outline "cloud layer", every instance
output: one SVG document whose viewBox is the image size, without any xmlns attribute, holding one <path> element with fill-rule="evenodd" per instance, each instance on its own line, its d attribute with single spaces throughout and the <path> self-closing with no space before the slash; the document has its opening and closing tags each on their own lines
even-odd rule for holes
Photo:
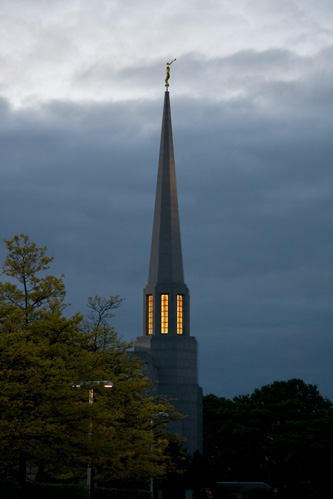
<svg viewBox="0 0 333 499">
<path fill-rule="evenodd" d="M 266 53 L 270 60 L 267 65 L 261 57 L 261 70 L 270 79 L 272 72 L 283 78 L 282 68 L 292 74 L 293 54 L 310 56 L 331 45 L 333 40 L 333 17 L 330 0 L 267 0 L 260 2 L 253 0 L 208 0 L 204 2 L 197 0 L 185 0 L 181 2 L 167 0 L 162 4 L 153 0 L 94 0 L 60 0 L 50 3 L 40 0 L 28 3 L 23 0 L 2 0 L 0 9 L 3 24 L 0 53 L 2 94 L 17 105 L 55 98 L 77 100 L 130 99 L 134 97 L 157 97 L 161 76 L 161 64 L 175 57 L 181 61 L 175 85 L 178 92 L 186 93 L 200 89 L 213 95 L 234 90 L 234 79 L 243 76 L 238 73 L 245 65 L 246 75 L 255 76 L 258 65 L 252 66 L 253 60 L 242 53 L 250 51 L 259 52 L 273 50 L 272 54 Z M 293 51 L 284 68 L 276 64 L 276 49 Z M 219 78 L 206 66 L 206 60 L 215 60 Z M 198 66 L 187 64 L 188 54 L 197 54 Z M 239 52 L 236 75 L 231 71 L 236 67 L 232 59 Z M 228 78 L 224 78 L 222 69 L 227 69 Z M 219 65 L 220 58 L 226 59 L 225 64 Z"/>
</svg>

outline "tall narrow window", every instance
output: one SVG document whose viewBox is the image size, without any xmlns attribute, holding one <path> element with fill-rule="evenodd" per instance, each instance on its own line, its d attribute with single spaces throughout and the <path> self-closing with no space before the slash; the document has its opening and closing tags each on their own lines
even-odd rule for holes
<svg viewBox="0 0 333 499">
<path fill-rule="evenodd" d="M 183 334 L 183 295 L 177 295 L 177 334 Z"/>
<path fill-rule="evenodd" d="M 147 333 L 148 335 L 152 335 L 153 333 L 153 297 L 152 295 L 148 295 L 147 298 Z"/>
<path fill-rule="evenodd" d="M 161 334 L 168 334 L 168 295 L 166 294 L 162 294 L 161 297 Z"/>
</svg>

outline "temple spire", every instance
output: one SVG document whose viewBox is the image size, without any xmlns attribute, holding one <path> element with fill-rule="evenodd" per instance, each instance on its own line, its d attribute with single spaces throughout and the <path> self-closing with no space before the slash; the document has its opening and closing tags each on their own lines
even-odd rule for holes
<svg viewBox="0 0 333 499">
<path fill-rule="evenodd" d="M 176 180 L 169 92 L 165 90 L 158 171 L 150 260 L 148 282 L 144 290 L 144 335 L 161 335 L 170 337 L 175 335 L 188 336 L 190 332 L 189 318 L 190 314 L 189 291 L 184 281 L 183 265 Z"/>
<path fill-rule="evenodd" d="M 185 415 L 184 419 L 171 424 L 169 430 L 186 438 L 185 445 L 189 453 L 202 450 L 202 391 L 198 384 L 198 347 L 196 339 L 190 335 L 190 294 L 184 280 L 175 168 L 169 93 L 166 88 L 164 100 L 162 126 L 157 181 L 155 206 L 148 282 L 143 291 L 143 335 L 137 338 L 134 348 L 134 355 L 140 357 L 145 363 L 145 371 L 152 380 L 157 381 L 156 386 L 159 394 L 170 399 L 176 410 Z"/>
<path fill-rule="evenodd" d="M 160 149 L 156 194 L 154 218 L 148 283 L 155 285 L 159 283 L 184 283 L 180 228 L 174 155 L 169 92 L 165 91 L 162 127 Z"/>
</svg>

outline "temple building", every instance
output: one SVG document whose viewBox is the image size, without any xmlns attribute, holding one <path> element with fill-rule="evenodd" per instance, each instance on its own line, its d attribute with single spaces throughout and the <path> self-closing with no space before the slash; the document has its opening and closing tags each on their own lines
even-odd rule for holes
<svg viewBox="0 0 333 499">
<path fill-rule="evenodd" d="M 172 431 L 186 438 L 184 445 L 190 454 L 196 451 L 202 451 L 202 391 L 198 384 L 198 345 L 196 339 L 190 335 L 190 294 L 184 278 L 175 167 L 168 79 L 169 74 L 167 65 L 166 88 L 164 102 L 154 217 L 148 281 L 143 294 L 143 335 L 137 338 L 134 349 L 134 354 L 144 359 L 148 375 L 157 382 L 157 388 L 159 393 L 167 396 L 177 410 L 186 417 L 182 420 L 173 423 Z"/>
</svg>

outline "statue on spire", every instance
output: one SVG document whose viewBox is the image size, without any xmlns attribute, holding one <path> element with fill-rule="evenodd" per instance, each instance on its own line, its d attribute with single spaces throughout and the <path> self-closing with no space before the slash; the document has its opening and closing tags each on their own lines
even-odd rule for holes
<svg viewBox="0 0 333 499">
<path fill-rule="evenodd" d="M 175 59 L 170 62 L 167 62 L 166 65 L 166 72 L 165 83 L 165 87 L 169 87 L 169 85 L 168 81 L 170 77 L 170 65 L 175 61 L 177 60 Z"/>
</svg>

